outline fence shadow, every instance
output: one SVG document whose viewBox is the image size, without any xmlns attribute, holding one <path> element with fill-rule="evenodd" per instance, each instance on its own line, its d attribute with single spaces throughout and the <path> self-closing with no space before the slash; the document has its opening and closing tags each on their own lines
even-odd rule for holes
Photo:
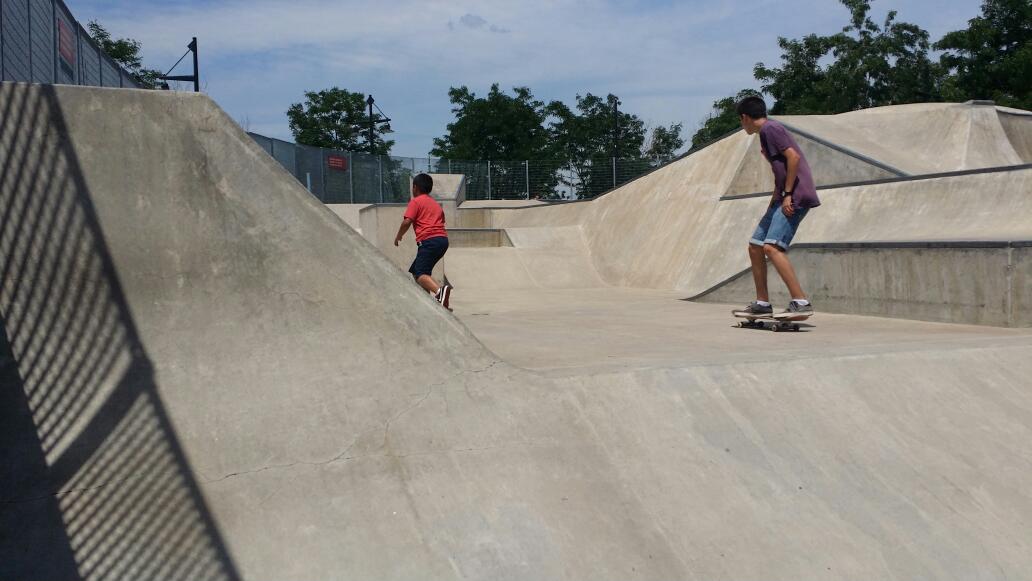
<svg viewBox="0 0 1032 581">
<path fill-rule="evenodd" d="M 0 579 L 132 579 L 233 580 L 239 577 L 190 469 L 156 388 L 154 369 L 132 319 L 53 87 L 4 83 L 0 85 L 0 411 Z"/>
</svg>

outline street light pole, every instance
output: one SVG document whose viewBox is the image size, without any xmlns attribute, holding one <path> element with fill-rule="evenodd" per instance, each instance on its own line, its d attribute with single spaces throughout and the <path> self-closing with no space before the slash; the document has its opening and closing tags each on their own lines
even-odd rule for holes
<svg viewBox="0 0 1032 581">
<path fill-rule="evenodd" d="M 613 105 L 613 121 L 614 125 L 613 130 L 613 144 L 612 161 L 613 187 L 615 188 L 617 184 L 617 170 L 616 166 L 619 153 L 619 134 L 620 130 L 619 123 L 619 112 L 618 107 L 620 103 L 618 98 L 614 98 Z"/>
<path fill-rule="evenodd" d="M 375 154 L 374 141 L 374 137 L 375 119 L 373 113 L 374 97 L 370 94 L 366 102 L 368 106 L 369 114 L 368 144 L 370 154 Z"/>
</svg>

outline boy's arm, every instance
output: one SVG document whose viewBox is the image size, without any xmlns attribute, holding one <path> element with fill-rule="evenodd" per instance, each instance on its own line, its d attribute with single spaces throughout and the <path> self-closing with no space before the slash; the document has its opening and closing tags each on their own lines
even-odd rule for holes
<svg viewBox="0 0 1032 581">
<path fill-rule="evenodd" d="M 412 220 L 408 218 L 404 218 L 400 226 L 394 241 L 394 246 L 398 246 L 404 235 L 408 230 L 412 224 Z"/>
<path fill-rule="evenodd" d="M 786 178 L 784 196 L 782 200 L 782 207 L 785 215 L 791 217 L 795 212 L 793 204 L 793 191 L 788 188 L 794 188 L 800 159 L 800 155 L 793 148 L 789 147 L 782 152 L 786 159 Z"/>
</svg>

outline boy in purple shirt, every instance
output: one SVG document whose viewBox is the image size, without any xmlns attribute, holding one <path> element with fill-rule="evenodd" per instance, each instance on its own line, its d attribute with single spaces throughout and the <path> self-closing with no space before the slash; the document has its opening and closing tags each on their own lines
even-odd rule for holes
<svg viewBox="0 0 1032 581">
<path fill-rule="evenodd" d="M 792 298 L 785 312 L 786 316 L 812 314 L 814 309 L 802 290 L 787 252 L 799 225 L 810 209 L 820 205 L 812 175 L 802 151 L 782 124 L 767 118 L 766 104 L 761 97 L 752 96 L 744 99 L 736 105 L 742 128 L 750 135 L 759 134 L 762 154 L 771 165 L 775 182 L 772 200 L 749 242 L 749 252 L 757 299 L 740 312 L 750 314 L 773 314 L 773 308 L 769 300 L 765 257 L 769 259 L 787 286 Z"/>
</svg>

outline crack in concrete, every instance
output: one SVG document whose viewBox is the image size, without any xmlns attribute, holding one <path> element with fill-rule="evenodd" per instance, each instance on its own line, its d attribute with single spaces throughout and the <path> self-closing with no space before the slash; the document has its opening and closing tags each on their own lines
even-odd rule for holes
<svg viewBox="0 0 1032 581">
<path fill-rule="evenodd" d="M 61 498 L 67 495 L 97 491 L 113 485 L 120 484 L 145 477 L 142 475 L 134 475 L 120 479 L 99 484 L 94 486 L 55 491 L 51 493 L 32 497 L 8 499 L 0 500 L 0 505 L 9 505 L 20 504 L 55 498 Z"/>
</svg>

